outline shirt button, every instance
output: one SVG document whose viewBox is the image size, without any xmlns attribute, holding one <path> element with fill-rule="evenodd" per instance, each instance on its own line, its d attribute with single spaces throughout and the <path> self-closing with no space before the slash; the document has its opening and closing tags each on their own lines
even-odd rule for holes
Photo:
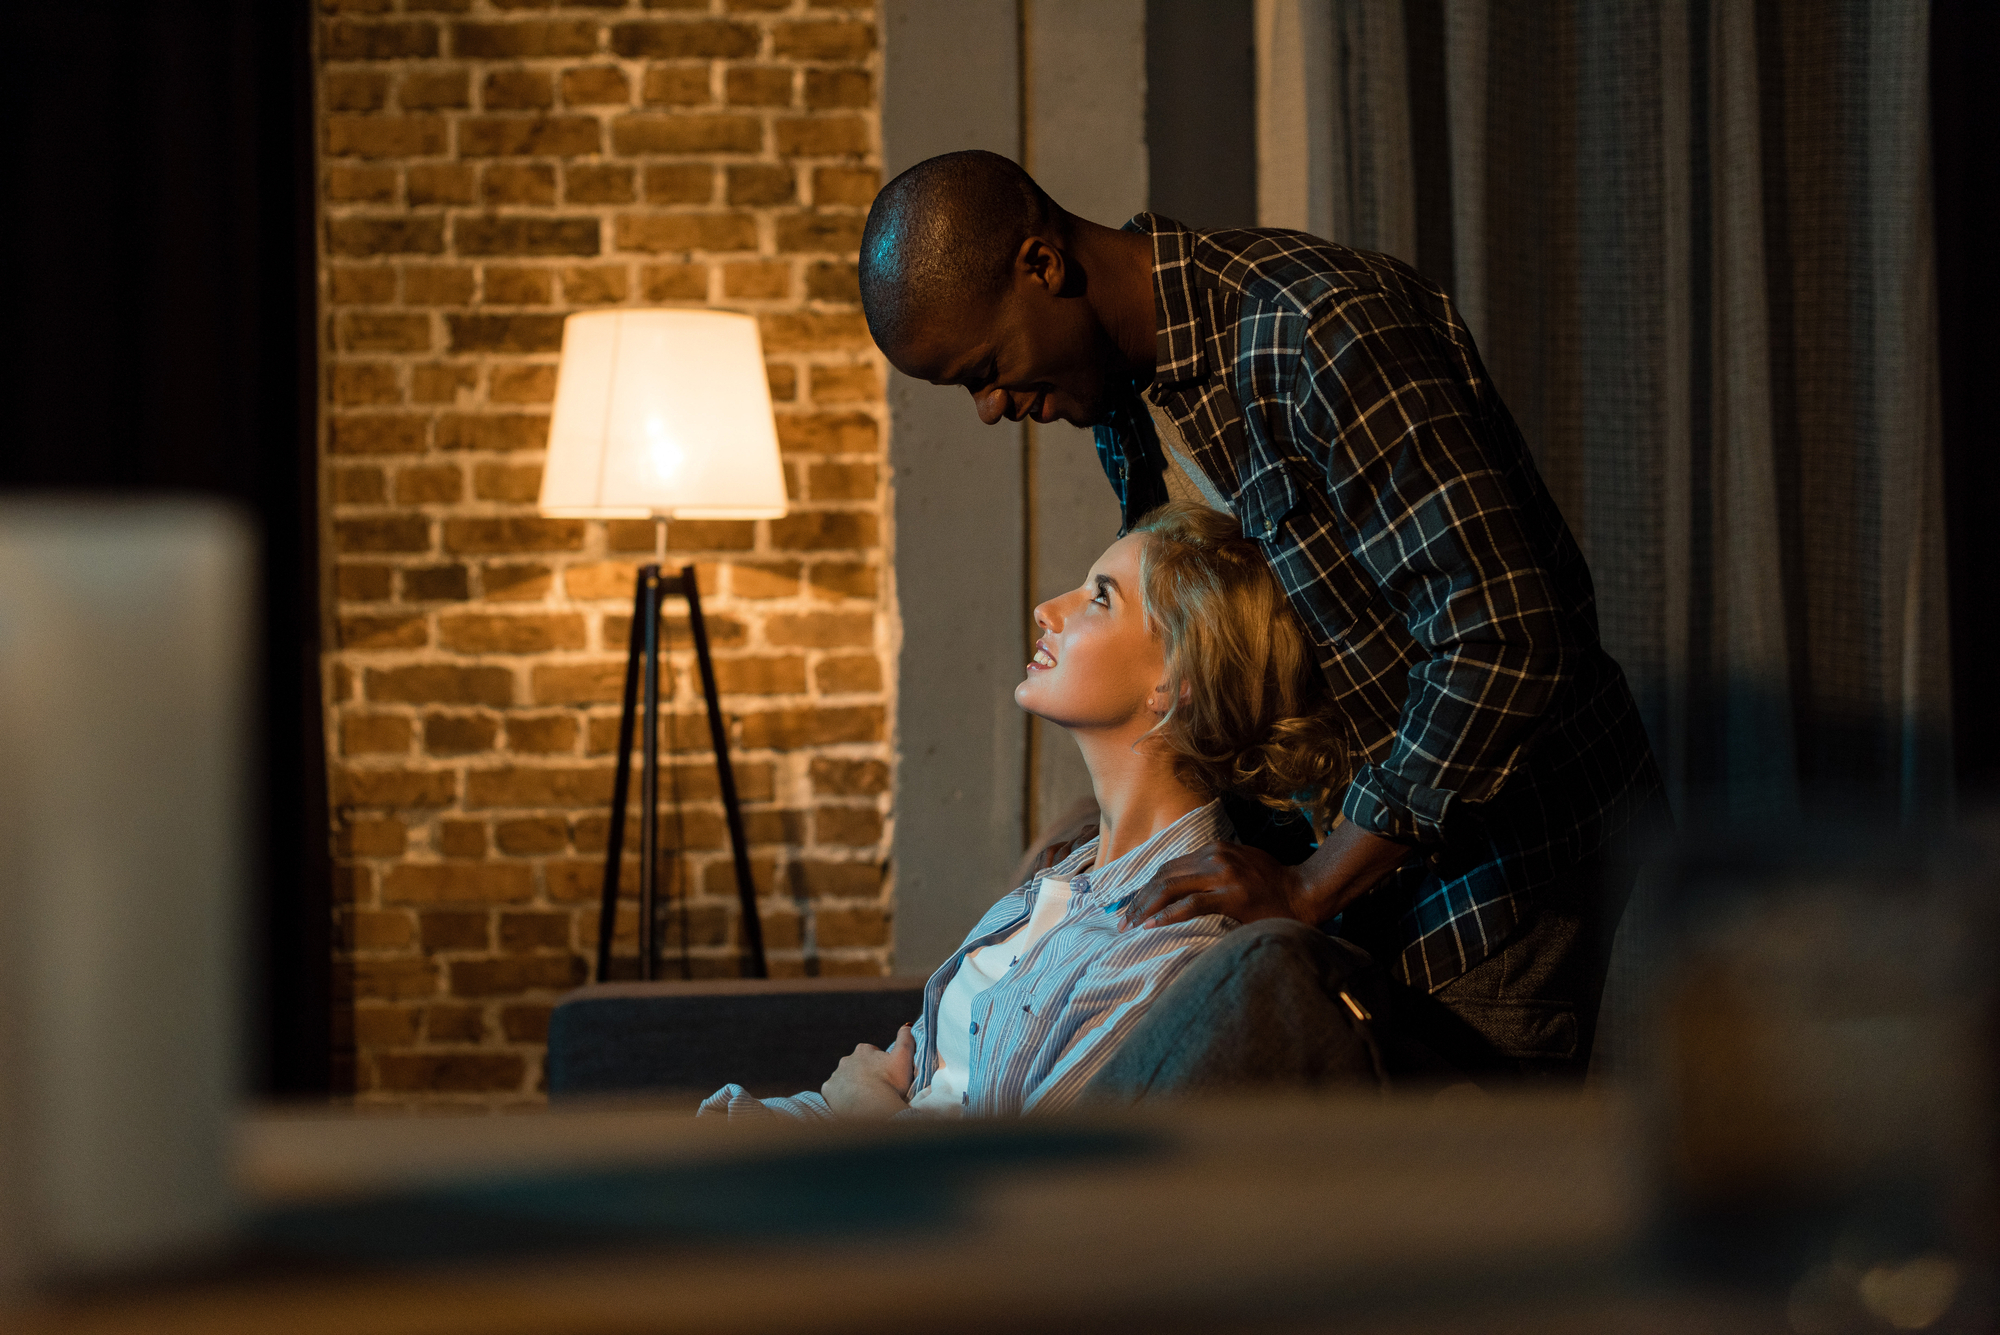
<svg viewBox="0 0 2000 1335">
<path fill-rule="evenodd" d="M 975 1021 L 970 1024 L 970 1033 L 976 1035 L 979 1031 L 979 1024 Z"/>
<path fill-rule="evenodd" d="M 961 1095 L 961 1102 L 962 1106 L 969 1106 L 969 1093 L 965 1093 Z"/>
</svg>

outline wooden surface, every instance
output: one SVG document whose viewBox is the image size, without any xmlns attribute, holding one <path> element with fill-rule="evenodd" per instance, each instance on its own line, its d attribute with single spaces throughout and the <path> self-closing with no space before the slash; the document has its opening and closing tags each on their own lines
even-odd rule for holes
<svg viewBox="0 0 2000 1335">
<path fill-rule="evenodd" d="M 802 1152 L 980 1152 L 981 1137 L 1104 1133 L 1139 1137 L 1147 1152 L 1012 1169 L 978 1178 L 953 1219 L 912 1230 L 870 1229 L 800 1241 L 681 1241 L 625 1248 L 614 1256 L 559 1255 L 410 1267 L 240 1265 L 223 1273 L 66 1295 L 16 1317 L 13 1328 L 44 1335 L 369 1332 L 373 1335 L 604 1335 L 629 1332 L 1115 1330 L 1748 1332 L 1786 1329 L 1781 1308 L 1666 1287 L 1633 1264 L 1646 1210 L 1626 1120 L 1614 1105 L 1575 1098 L 1471 1098 L 1236 1101 L 1114 1117 L 1008 1124 L 821 1128 L 700 1122 L 636 1105 L 482 1118 L 264 1115 L 245 1122 L 240 1159 L 245 1199 L 259 1208 L 351 1201 L 413 1188 L 551 1172 L 697 1165 L 748 1168 Z"/>
</svg>

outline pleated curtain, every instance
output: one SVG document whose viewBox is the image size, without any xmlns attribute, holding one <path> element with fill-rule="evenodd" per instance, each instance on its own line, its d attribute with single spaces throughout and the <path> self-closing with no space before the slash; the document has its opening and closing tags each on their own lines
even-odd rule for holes
<svg viewBox="0 0 2000 1335">
<path fill-rule="evenodd" d="M 1927 6 L 1880 0 L 1326 0 L 1303 29 L 1330 61 L 1331 126 L 1315 208 L 1336 240 L 1406 258 L 1454 295 L 1592 567 L 1604 641 L 1630 677 L 1680 811 L 1781 819 L 1828 797 L 1859 801 L 1889 820 L 1938 813 L 1950 805 L 1949 687 L 1926 87 Z"/>
</svg>

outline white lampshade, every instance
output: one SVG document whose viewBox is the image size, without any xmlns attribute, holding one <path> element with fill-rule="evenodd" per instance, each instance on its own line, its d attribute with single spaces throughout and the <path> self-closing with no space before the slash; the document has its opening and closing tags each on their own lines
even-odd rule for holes
<svg viewBox="0 0 2000 1335">
<path fill-rule="evenodd" d="M 752 316 L 701 309 L 602 310 L 567 316 L 540 505 L 545 514 L 576 517 L 663 517 L 727 519 L 779 517 L 785 513 L 785 490 L 758 327 Z"/>
</svg>

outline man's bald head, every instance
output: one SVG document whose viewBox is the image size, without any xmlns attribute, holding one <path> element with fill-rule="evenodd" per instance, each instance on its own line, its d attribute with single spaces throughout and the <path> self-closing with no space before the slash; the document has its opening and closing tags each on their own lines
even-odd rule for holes
<svg viewBox="0 0 2000 1335">
<path fill-rule="evenodd" d="M 864 311 L 874 340 L 886 351 L 905 347 L 933 315 L 981 311 L 1006 290 L 1017 254 L 1029 236 L 1046 232 L 1063 213 L 1018 164 L 995 153 L 973 150 L 933 157 L 907 170 L 886 185 L 872 204 L 861 245 L 859 276 Z"/>
</svg>

